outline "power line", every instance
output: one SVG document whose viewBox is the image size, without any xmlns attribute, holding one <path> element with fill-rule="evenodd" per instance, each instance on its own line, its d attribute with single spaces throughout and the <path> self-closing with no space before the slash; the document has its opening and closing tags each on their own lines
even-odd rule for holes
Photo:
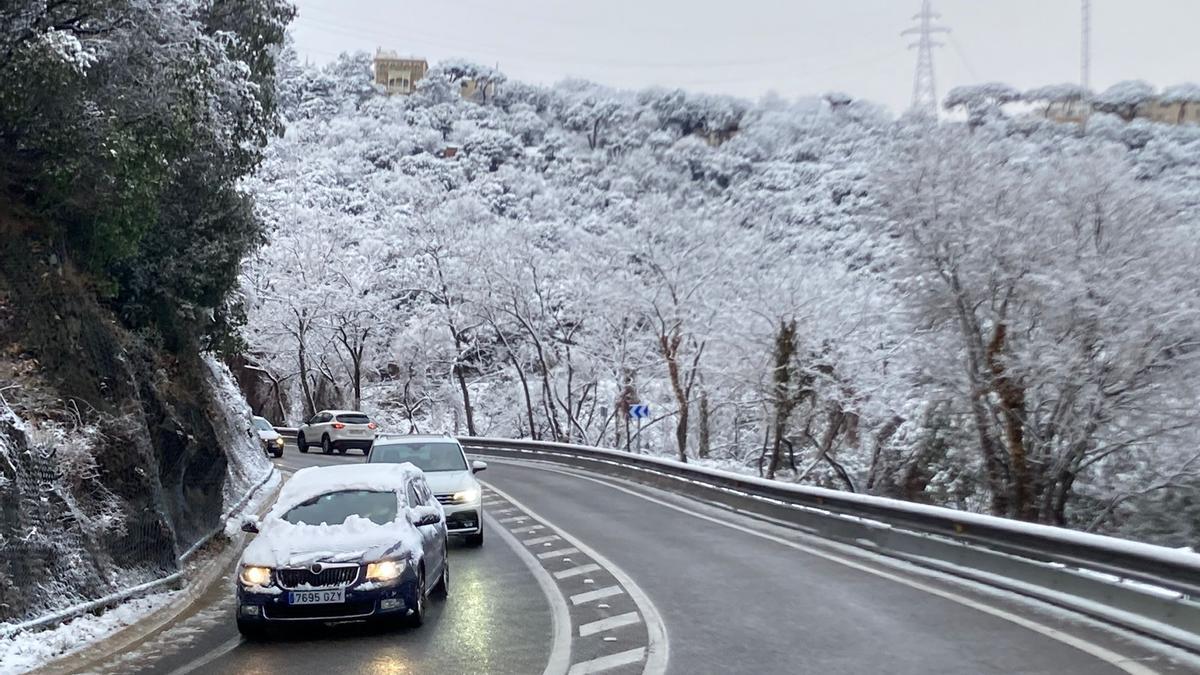
<svg viewBox="0 0 1200 675">
<path fill-rule="evenodd" d="M 912 18 L 919 24 L 902 32 L 901 35 L 917 35 L 919 40 L 909 45 L 909 49 L 917 49 L 918 55 L 914 77 L 912 103 L 912 110 L 937 118 L 938 113 L 938 100 L 933 57 L 933 48 L 945 46 L 932 38 L 937 33 L 948 33 L 949 29 L 934 23 L 941 16 L 932 10 L 931 0 L 923 0 L 922 11 Z"/>
<path fill-rule="evenodd" d="M 1081 7 L 1081 26 L 1082 30 L 1081 39 L 1081 84 L 1084 89 L 1090 89 L 1091 65 L 1091 4 L 1090 0 L 1082 0 Z"/>
</svg>

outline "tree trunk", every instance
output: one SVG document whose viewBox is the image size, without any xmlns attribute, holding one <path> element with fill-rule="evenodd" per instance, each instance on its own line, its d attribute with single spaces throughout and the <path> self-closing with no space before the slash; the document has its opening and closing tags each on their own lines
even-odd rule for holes
<svg viewBox="0 0 1200 675">
<path fill-rule="evenodd" d="M 1011 469 L 1010 477 L 1012 500 L 1010 508 L 1016 517 L 1022 520 L 1037 521 L 1037 510 L 1031 487 L 1031 478 L 1028 467 L 1024 437 L 1025 395 L 1023 387 L 1007 375 L 1003 359 L 1006 346 L 1007 328 L 1004 323 L 998 323 L 995 328 L 987 350 L 987 364 L 993 376 L 993 386 L 998 397 L 1008 450 L 1008 462 Z"/>
<path fill-rule="evenodd" d="M 676 439 L 679 461 L 686 462 L 687 458 L 686 450 L 687 446 L 689 415 L 689 403 L 687 393 L 683 385 L 678 362 L 678 353 L 682 338 L 676 326 L 669 334 L 660 334 L 660 350 L 667 363 L 670 381 L 678 406 L 679 416 L 676 428 Z"/>
<path fill-rule="evenodd" d="M 711 446 L 710 436 L 711 432 L 710 423 L 710 414 L 708 394 L 706 390 L 702 390 L 700 396 L 700 418 L 699 439 L 698 456 L 701 458 L 708 458 L 710 454 Z"/>
</svg>

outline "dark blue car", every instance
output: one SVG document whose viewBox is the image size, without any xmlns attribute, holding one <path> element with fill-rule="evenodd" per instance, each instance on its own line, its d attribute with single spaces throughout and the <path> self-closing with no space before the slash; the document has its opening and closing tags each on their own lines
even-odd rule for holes
<svg viewBox="0 0 1200 675">
<path fill-rule="evenodd" d="M 323 622 L 389 619 L 419 625 L 424 618 L 426 597 L 432 592 L 447 594 L 449 581 L 445 516 L 420 470 L 410 464 L 307 468 L 298 472 L 287 482 L 271 512 L 261 520 L 247 519 L 242 528 L 257 535 L 242 554 L 237 583 L 237 623 L 240 633 L 251 638 L 265 637 L 271 627 L 296 622 Z"/>
</svg>

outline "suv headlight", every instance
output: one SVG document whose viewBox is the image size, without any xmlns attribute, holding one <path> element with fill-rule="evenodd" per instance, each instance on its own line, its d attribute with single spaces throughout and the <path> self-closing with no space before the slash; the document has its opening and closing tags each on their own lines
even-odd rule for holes
<svg viewBox="0 0 1200 675">
<path fill-rule="evenodd" d="M 405 561 L 382 561 L 368 564 L 366 577 L 369 581 L 384 582 L 392 581 L 399 578 L 404 572 L 406 565 Z"/>
<path fill-rule="evenodd" d="M 271 582 L 272 571 L 270 567 L 252 566 L 248 565 L 243 567 L 240 576 L 242 583 L 248 586 L 268 586 Z"/>
<path fill-rule="evenodd" d="M 456 504 L 468 503 L 473 502 L 479 498 L 480 494 L 479 489 L 473 488 L 457 492 L 452 495 L 452 501 Z"/>
<path fill-rule="evenodd" d="M 285 444 L 285 440 L 281 437 L 279 437 L 275 439 L 275 445 L 279 447 L 283 447 Z"/>
</svg>

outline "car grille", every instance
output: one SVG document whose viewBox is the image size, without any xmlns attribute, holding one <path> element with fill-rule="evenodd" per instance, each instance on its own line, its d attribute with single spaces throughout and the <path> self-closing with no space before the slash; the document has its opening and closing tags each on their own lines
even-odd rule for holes
<svg viewBox="0 0 1200 675">
<path fill-rule="evenodd" d="M 277 570 L 280 585 L 286 588 L 294 588 L 305 586 L 317 588 L 346 586 L 354 582 L 358 575 L 359 569 L 357 565 L 351 566 L 323 566 L 320 572 L 314 573 L 310 568 L 288 569 L 281 569 Z"/>
<path fill-rule="evenodd" d="M 444 505 L 449 504 L 454 504 L 454 495 L 450 493 L 445 494 L 440 494 L 434 495 L 437 501 Z"/>
<path fill-rule="evenodd" d="M 375 601 L 357 601 L 342 603 L 307 605 L 275 605 L 263 606 L 264 617 L 272 620 L 357 618 L 373 614 L 375 610 Z"/>
</svg>

